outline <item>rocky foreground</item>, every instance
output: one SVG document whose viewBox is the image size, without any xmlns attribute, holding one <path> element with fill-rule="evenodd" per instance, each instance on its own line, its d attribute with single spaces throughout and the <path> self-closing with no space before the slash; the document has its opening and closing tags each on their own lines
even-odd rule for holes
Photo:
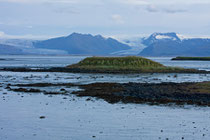
<svg viewBox="0 0 210 140">
<path fill-rule="evenodd" d="M 205 82 L 201 83 L 169 83 L 153 84 L 131 83 L 122 84 L 114 83 L 96 83 L 87 85 L 83 85 L 80 87 L 84 89 L 84 90 L 73 93 L 79 96 L 89 96 L 94 97 L 101 98 L 105 100 L 110 103 L 115 103 L 119 102 L 128 103 L 139 103 L 162 104 L 166 104 L 170 103 L 183 104 L 209 105 L 210 105 L 210 82 Z"/>
<path fill-rule="evenodd" d="M 67 96 L 70 94 L 74 94 L 80 97 L 85 97 L 83 96 L 91 97 L 95 97 L 100 99 L 104 99 L 106 101 L 110 103 L 116 103 L 120 102 L 125 103 L 147 103 L 155 105 L 156 104 L 166 104 L 173 103 L 182 105 L 185 104 L 192 104 L 206 106 L 210 106 L 210 82 L 203 82 L 199 83 L 162 83 L 158 84 L 138 83 L 126 83 L 122 84 L 118 83 L 96 83 L 84 85 L 78 85 L 69 83 L 57 84 L 44 83 L 26 84 L 13 85 L 13 86 L 20 87 L 15 89 L 10 87 L 11 85 L 8 85 L 7 89 L 17 92 L 29 92 L 49 94 L 62 94 Z M 71 93 L 66 92 L 65 88 L 59 90 L 62 92 L 47 93 L 46 91 L 39 90 L 39 87 L 49 87 L 54 86 L 60 87 L 59 86 L 73 87 L 77 86 L 83 90 L 75 91 Z"/>
</svg>

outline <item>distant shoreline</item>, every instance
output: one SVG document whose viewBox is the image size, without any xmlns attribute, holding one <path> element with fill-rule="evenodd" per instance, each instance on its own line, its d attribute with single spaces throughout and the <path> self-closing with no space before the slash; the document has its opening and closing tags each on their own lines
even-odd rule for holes
<svg viewBox="0 0 210 140">
<path fill-rule="evenodd" d="M 175 60 L 184 61 L 186 60 L 191 61 L 210 61 L 210 57 L 174 57 L 176 58 L 172 58 L 171 60 Z"/>
</svg>

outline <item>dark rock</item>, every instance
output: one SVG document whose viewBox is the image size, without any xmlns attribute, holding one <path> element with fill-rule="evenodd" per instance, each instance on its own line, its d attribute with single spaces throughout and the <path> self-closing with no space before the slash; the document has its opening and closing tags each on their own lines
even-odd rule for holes
<svg viewBox="0 0 210 140">
<path fill-rule="evenodd" d="M 152 105 L 164 104 L 175 103 L 178 105 L 187 104 L 194 104 L 199 105 L 210 106 L 210 90 L 207 88 L 210 86 L 210 82 L 204 82 L 202 83 L 162 83 L 158 84 L 136 83 L 127 83 L 123 84 L 117 83 L 96 83 L 85 85 L 80 85 L 80 89 L 81 88 L 85 90 L 77 91 L 76 91 L 71 94 L 75 94 L 80 97 L 86 96 L 100 98 L 110 103 L 115 103 L 119 102 L 128 103 L 149 103 Z"/>
<path fill-rule="evenodd" d="M 45 119 L 47 117 L 43 116 L 38 117 L 41 119 Z"/>
<path fill-rule="evenodd" d="M 66 91 L 66 90 L 62 88 L 62 89 L 59 90 L 61 91 Z"/>
<path fill-rule="evenodd" d="M 32 89 L 34 88 L 29 89 L 23 88 L 18 88 L 16 89 L 11 89 L 12 91 L 19 92 L 32 92 L 37 93 L 38 91 L 38 93 L 42 91 L 38 89 Z"/>
</svg>

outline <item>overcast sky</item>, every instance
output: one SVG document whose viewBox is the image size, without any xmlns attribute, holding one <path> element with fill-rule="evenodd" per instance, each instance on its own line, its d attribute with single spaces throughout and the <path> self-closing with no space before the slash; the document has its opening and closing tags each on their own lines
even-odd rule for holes
<svg viewBox="0 0 210 140">
<path fill-rule="evenodd" d="M 154 32 L 176 32 L 180 34 L 194 36 L 210 36 L 210 0 L 0 0 L 0 37 L 14 37 L 41 38 L 58 36 L 71 34 L 73 32 L 97 34 L 108 36 L 125 37 L 142 36 L 150 34 Z"/>
</svg>

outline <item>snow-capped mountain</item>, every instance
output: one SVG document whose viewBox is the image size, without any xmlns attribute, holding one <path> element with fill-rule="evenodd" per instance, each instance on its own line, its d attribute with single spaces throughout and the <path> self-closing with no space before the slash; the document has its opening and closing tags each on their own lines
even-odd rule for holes
<svg viewBox="0 0 210 140">
<path fill-rule="evenodd" d="M 142 42 L 143 44 L 147 46 L 139 55 L 146 56 L 210 56 L 210 39 L 196 38 L 190 38 L 180 39 L 178 34 L 174 33 L 155 33 L 153 34 L 147 38 L 144 38 Z"/>
<path fill-rule="evenodd" d="M 176 41 L 180 42 L 181 40 L 176 33 L 172 32 L 170 33 L 154 33 L 147 38 L 144 38 L 142 42 L 143 44 L 147 46 L 151 45 L 151 44 L 156 42 L 159 41 Z"/>
</svg>

